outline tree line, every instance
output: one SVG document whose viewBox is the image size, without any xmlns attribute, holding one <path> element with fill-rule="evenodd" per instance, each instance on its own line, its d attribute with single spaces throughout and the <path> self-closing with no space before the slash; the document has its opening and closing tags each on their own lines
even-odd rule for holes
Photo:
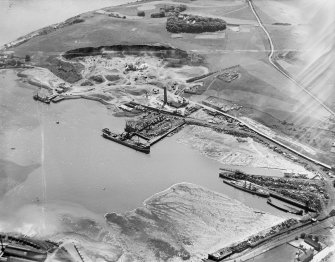
<svg viewBox="0 0 335 262">
<path fill-rule="evenodd" d="M 167 31 L 174 33 L 195 33 L 210 32 L 214 32 L 226 29 L 226 23 L 224 20 L 217 18 L 206 17 L 186 15 L 181 16 L 172 16 L 168 17 L 167 21 L 166 26 Z"/>
</svg>

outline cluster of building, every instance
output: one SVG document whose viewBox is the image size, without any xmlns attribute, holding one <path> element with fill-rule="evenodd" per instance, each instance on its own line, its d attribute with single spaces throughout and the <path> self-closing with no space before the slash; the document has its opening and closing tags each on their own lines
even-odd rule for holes
<svg viewBox="0 0 335 262">
<path fill-rule="evenodd" d="M 176 16 L 181 12 L 185 11 L 187 8 L 187 6 L 185 5 L 165 5 L 162 7 L 160 7 L 159 12 L 152 13 L 150 16 L 152 18 L 159 18 L 172 16 Z"/>
<path fill-rule="evenodd" d="M 188 87 L 184 89 L 184 93 L 191 94 L 198 94 L 199 89 L 203 86 L 200 85 L 199 84 L 195 85 Z"/>
<path fill-rule="evenodd" d="M 252 248 L 269 239 L 277 235 L 277 234 L 281 234 L 286 231 L 291 229 L 299 223 L 296 219 L 291 218 L 281 223 L 252 236 L 245 240 L 231 246 L 226 247 L 208 255 L 208 260 L 213 261 L 220 261 L 231 256 L 231 255 L 242 252 L 249 248 Z"/>
<path fill-rule="evenodd" d="M 10 51 L 6 51 L 2 53 L 0 53 L 0 69 L 11 68 L 15 68 L 30 67 L 26 64 L 29 62 L 30 62 L 30 56 L 26 56 L 25 58 L 19 57 L 14 55 L 14 52 Z"/>
<path fill-rule="evenodd" d="M 216 77 L 221 80 L 229 83 L 238 78 L 239 76 L 239 65 L 225 69 Z"/>
<path fill-rule="evenodd" d="M 125 72 L 132 71 L 142 71 L 148 68 L 148 65 L 146 63 L 142 63 L 139 61 L 137 61 L 133 63 L 126 63 L 125 66 Z"/>
<path fill-rule="evenodd" d="M 183 123 L 183 120 L 178 117 L 170 115 L 163 114 L 158 112 L 153 112 L 149 111 L 135 121 L 133 120 L 126 122 L 126 126 L 125 131 L 129 133 L 135 133 L 148 140 L 156 137 L 161 135 L 165 133 L 169 130 Z"/>
<path fill-rule="evenodd" d="M 120 14 L 115 12 L 112 12 L 107 15 L 110 17 L 119 18 L 126 19 L 126 16 Z"/>
<path fill-rule="evenodd" d="M 333 142 L 331 148 L 331 152 L 334 153 L 335 153 L 335 142 Z"/>
<path fill-rule="evenodd" d="M 51 91 L 51 90 L 45 88 L 41 88 L 37 91 L 34 93 L 33 98 L 34 100 L 42 102 L 47 104 L 51 104 L 49 103 L 52 102 L 56 103 L 61 101 L 65 99 L 63 95 L 62 97 L 62 94 L 69 90 L 69 86 L 64 83 L 60 83 L 55 89 Z"/>
<path fill-rule="evenodd" d="M 165 120 L 166 118 L 167 117 L 163 114 L 151 112 L 145 113 L 142 117 L 135 121 L 134 120 L 128 121 L 126 123 L 126 127 L 125 131 L 130 132 L 140 132 L 145 129 L 154 125 L 155 125 L 160 122 Z"/>
<path fill-rule="evenodd" d="M 304 248 L 301 248 L 296 255 L 295 262 L 307 262 L 312 261 L 312 260 L 314 256 L 314 250 L 312 248 L 308 249 Z"/>
<path fill-rule="evenodd" d="M 238 110 L 242 108 L 243 107 L 235 103 L 232 103 L 228 101 L 216 97 L 210 96 L 201 102 L 207 106 L 209 106 L 217 110 L 224 112 L 228 112 L 234 110 Z"/>
<path fill-rule="evenodd" d="M 301 233 L 301 237 L 304 241 L 299 243 L 301 243 L 298 247 L 297 246 L 298 250 L 295 257 L 294 262 L 308 262 L 313 260 L 315 253 L 320 252 L 323 248 L 322 244 L 319 242 L 319 238 L 316 236 L 308 235 L 307 237 L 305 233 Z"/>
</svg>

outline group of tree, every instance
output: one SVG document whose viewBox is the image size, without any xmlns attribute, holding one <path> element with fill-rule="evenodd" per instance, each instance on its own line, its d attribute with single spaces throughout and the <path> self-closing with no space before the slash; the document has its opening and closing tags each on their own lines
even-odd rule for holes
<svg viewBox="0 0 335 262">
<path fill-rule="evenodd" d="M 145 12 L 143 11 L 138 11 L 137 14 L 137 16 L 144 17 L 145 16 Z"/>
<path fill-rule="evenodd" d="M 64 23 L 68 25 L 71 25 L 84 22 L 86 20 L 82 18 L 81 19 L 80 15 L 77 15 L 77 16 L 67 19 Z"/>
<path fill-rule="evenodd" d="M 169 6 L 165 5 L 165 6 L 160 8 L 160 10 L 165 12 L 166 13 L 170 12 L 173 13 L 178 13 L 178 14 L 186 10 L 187 10 L 187 6 L 182 4 L 180 5 L 176 5 L 178 6 L 172 5 Z"/>
<path fill-rule="evenodd" d="M 188 6 L 180 4 L 182 5 L 176 5 L 178 6 L 173 5 L 169 5 L 169 6 L 166 5 L 160 8 L 160 11 L 156 13 L 152 13 L 151 16 L 151 18 L 159 18 L 172 16 L 176 16 L 180 13 L 186 10 Z"/>
<path fill-rule="evenodd" d="M 165 12 L 163 11 L 161 11 L 157 13 L 152 13 L 151 16 L 151 18 L 161 18 L 166 16 Z"/>
<path fill-rule="evenodd" d="M 174 33 L 195 33 L 210 32 L 214 32 L 226 29 L 226 23 L 224 20 L 217 18 L 194 16 L 186 15 L 188 16 L 172 16 L 168 17 L 166 27 L 167 31 Z"/>
</svg>

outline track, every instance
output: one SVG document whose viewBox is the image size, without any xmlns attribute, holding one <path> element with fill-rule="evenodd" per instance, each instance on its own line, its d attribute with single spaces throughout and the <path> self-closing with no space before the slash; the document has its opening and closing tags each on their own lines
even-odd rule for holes
<svg viewBox="0 0 335 262">
<path fill-rule="evenodd" d="M 305 92 L 318 103 L 333 116 L 335 117 L 335 112 L 333 111 L 326 105 L 317 97 L 310 92 L 309 90 L 304 87 L 297 81 L 287 72 L 280 67 L 277 62 L 273 59 L 274 53 L 274 45 L 270 35 L 257 13 L 253 5 L 252 0 L 247 0 L 252 12 L 257 20 L 260 26 L 266 35 L 268 39 L 270 46 L 270 52 L 268 56 L 268 59 L 270 63 L 273 67 L 287 78 L 297 86 Z"/>
<path fill-rule="evenodd" d="M 221 261 L 225 262 L 244 261 L 248 261 L 263 253 L 264 253 L 271 249 L 288 242 L 293 240 L 296 236 L 298 236 L 302 233 L 309 233 L 316 232 L 325 228 L 329 227 L 333 218 L 328 218 L 328 219 L 311 224 L 309 224 L 300 228 L 291 231 L 275 238 L 251 250 L 233 258 L 234 259 L 225 259 Z"/>
</svg>

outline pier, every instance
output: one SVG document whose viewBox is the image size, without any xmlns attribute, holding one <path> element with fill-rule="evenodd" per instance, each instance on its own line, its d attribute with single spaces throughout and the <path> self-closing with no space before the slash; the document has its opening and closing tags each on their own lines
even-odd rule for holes
<svg viewBox="0 0 335 262">
<path fill-rule="evenodd" d="M 149 154 L 150 152 L 150 147 L 157 143 L 170 134 L 171 134 L 186 124 L 185 120 L 178 117 L 168 116 L 160 112 L 151 113 L 152 112 L 136 120 L 127 121 L 125 126 L 124 133 L 120 134 L 116 134 L 112 132 L 107 128 L 103 129 L 103 137 L 123 145 L 134 149 L 141 152 Z M 145 140 L 141 142 L 140 139 Z"/>
<path fill-rule="evenodd" d="M 53 103 L 57 103 L 65 99 L 65 98 L 61 96 L 57 96 L 53 98 L 52 101 Z"/>
<path fill-rule="evenodd" d="M 171 133 L 173 132 L 184 125 L 185 125 L 185 122 L 183 122 L 183 123 L 171 129 L 167 132 L 162 135 L 150 140 L 149 141 L 150 146 L 154 145 L 155 144 L 167 136 Z"/>
</svg>

